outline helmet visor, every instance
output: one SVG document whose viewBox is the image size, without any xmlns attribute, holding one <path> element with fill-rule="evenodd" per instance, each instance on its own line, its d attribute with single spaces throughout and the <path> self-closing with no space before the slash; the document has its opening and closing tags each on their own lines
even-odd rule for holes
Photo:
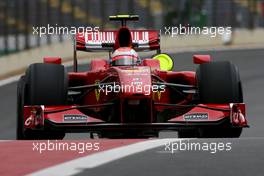
<svg viewBox="0 0 264 176">
<path fill-rule="evenodd" d="M 136 56 L 132 55 L 119 55 L 121 56 L 116 56 L 112 58 L 112 64 L 116 66 L 120 66 L 135 65 L 136 63 L 138 58 Z"/>
</svg>

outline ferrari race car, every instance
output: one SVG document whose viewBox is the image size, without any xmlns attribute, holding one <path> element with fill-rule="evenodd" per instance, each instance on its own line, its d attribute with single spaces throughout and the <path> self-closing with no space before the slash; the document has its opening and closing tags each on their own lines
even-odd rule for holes
<svg viewBox="0 0 264 176">
<path fill-rule="evenodd" d="M 127 27 L 126 22 L 138 20 L 138 15 L 119 15 L 109 16 L 110 20 L 121 21 L 121 27 L 117 30 L 110 30 L 86 32 L 76 34 L 74 45 L 73 72 L 67 72 L 59 57 L 44 57 L 44 63 L 35 63 L 29 66 L 24 75 L 19 80 L 17 90 L 17 139 L 64 139 L 65 133 L 76 132 L 89 132 L 92 138 L 96 135 L 103 138 L 134 138 L 157 137 L 161 130 L 173 130 L 178 131 L 178 136 L 182 138 L 191 137 L 240 137 L 243 128 L 248 126 L 245 116 L 245 106 L 243 102 L 242 85 L 237 67 L 228 61 L 211 61 L 210 55 L 193 55 L 193 62 L 198 65 L 196 72 L 190 71 L 173 71 L 173 59 L 168 55 L 161 52 L 159 42 L 160 38 L 159 31 L 153 30 L 132 30 Z M 109 52 L 109 59 L 91 59 L 90 68 L 83 72 L 78 72 L 77 51 L 84 51 L 88 52 L 101 51 Z M 152 57 L 143 59 L 138 56 L 138 51 L 157 51 Z"/>
</svg>

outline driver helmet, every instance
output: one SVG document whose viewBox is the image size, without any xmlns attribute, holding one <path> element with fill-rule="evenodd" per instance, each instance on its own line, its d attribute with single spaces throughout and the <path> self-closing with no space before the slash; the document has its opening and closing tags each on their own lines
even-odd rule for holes
<svg viewBox="0 0 264 176">
<path fill-rule="evenodd" d="M 129 47 L 121 47 L 117 49 L 113 52 L 111 58 L 112 56 L 112 65 L 119 66 L 123 66 L 132 65 L 136 64 L 138 60 L 138 56 L 137 52 L 133 49 Z"/>
</svg>

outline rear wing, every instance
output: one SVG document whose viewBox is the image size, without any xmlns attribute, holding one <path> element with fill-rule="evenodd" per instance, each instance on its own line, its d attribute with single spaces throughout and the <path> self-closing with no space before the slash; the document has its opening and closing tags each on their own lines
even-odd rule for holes
<svg viewBox="0 0 264 176">
<path fill-rule="evenodd" d="M 86 51 L 90 52 L 97 51 L 113 51 L 114 49 L 115 42 L 117 37 L 117 30 L 105 30 L 103 31 L 95 31 L 83 33 L 77 33 L 75 38 L 76 42 L 76 50 Z M 155 50 L 159 51 L 160 49 L 160 38 L 159 31 L 157 30 L 131 30 L 132 44 L 133 48 L 137 51 L 146 51 Z"/>
</svg>

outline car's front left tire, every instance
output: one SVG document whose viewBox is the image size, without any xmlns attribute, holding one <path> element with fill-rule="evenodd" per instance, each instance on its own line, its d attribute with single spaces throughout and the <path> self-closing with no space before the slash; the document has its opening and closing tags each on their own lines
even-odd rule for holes
<svg viewBox="0 0 264 176">
<path fill-rule="evenodd" d="M 17 139 L 63 139 L 65 135 L 65 132 L 56 131 L 52 131 L 48 129 L 38 130 L 24 129 L 24 114 L 23 109 L 24 105 L 63 105 L 67 104 L 67 75 L 64 66 L 60 65 L 52 64 L 36 63 L 38 64 L 32 64 L 27 70 L 25 76 L 22 76 L 18 82 L 17 89 Z"/>
</svg>

